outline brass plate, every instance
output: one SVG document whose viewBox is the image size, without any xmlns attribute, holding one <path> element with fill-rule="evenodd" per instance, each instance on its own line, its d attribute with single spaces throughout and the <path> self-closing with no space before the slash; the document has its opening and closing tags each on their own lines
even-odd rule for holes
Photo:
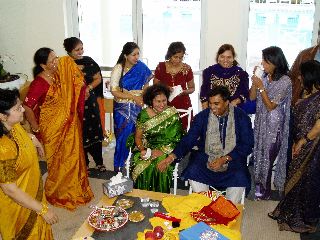
<svg viewBox="0 0 320 240">
<path fill-rule="evenodd" d="M 145 217 L 145 215 L 140 211 L 132 211 L 129 215 L 129 221 L 134 222 L 141 222 Z"/>
<path fill-rule="evenodd" d="M 128 209 L 132 207 L 134 203 L 135 202 L 129 199 L 120 199 L 116 202 L 116 206 L 118 206 L 124 209 Z"/>
</svg>

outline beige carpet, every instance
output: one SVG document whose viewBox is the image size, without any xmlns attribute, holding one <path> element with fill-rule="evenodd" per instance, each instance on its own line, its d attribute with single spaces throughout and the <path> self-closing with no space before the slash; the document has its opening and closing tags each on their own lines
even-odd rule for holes
<svg viewBox="0 0 320 240">
<path fill-rule="evenodd" d="M 245 203 L 245 207 L 242 225 L 242 240 L 300 240 L 299 235 L 291 232 L 279 231 L 276 223 L 277 222 L 267 217 L 267 213 L 273 210 L 277 203 L 274 201 L 251 201 L 246 199 Z M 89 206 L 97 204 L 103 193 L 102 190 L 102 184 L 105 180 L 90 178 L 90 183 L 95 196 L 94 200 L 86 206 L 81 207 L 72 212 L 59 208 L 54 208 L 59 217 L 59 223 L 52 226 L 53 228 L 54 238 L 57 240 L 70 240 L 74 234 L 86 219 L 91 210 Z M 113 170 L 113 148 L 107 147 L 109 148 L 104 148 L 104 163 L 109 170 Z M 187 194 L 187 191 L 178 191 L 178 194 L 183 195 Z M 93 162 L 89 164 L 92 166 Z M 132 240 L 130 239 L 123 239 L 126 240 Z"/>
</svg>

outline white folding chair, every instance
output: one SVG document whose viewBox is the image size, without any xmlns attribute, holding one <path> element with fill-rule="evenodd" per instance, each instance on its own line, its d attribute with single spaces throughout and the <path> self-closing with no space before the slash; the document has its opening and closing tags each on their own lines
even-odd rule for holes
<svg viewBox="0 0 320 240">
<path fill-rule="evenodd" d="M 177 110 L 180 114 L 180 118 L 182 119 L 184 117 L 188 117 L 188 120 L 187 131 L 189 131 L 191 123 L 192 115 L 192 107 L 187 108 L 189 109 L 177 109 Z M 177 181 L 179 177 L 178 174 L 178 169 L 179 163 L 176 163 L 173 172 L 173 178 L 174 182 L 173 193 L 175 196 L 177 193 Z M 187 180 L 186 183 L 186 187 L 188 183 L 188 181 Z"/>
</svg>

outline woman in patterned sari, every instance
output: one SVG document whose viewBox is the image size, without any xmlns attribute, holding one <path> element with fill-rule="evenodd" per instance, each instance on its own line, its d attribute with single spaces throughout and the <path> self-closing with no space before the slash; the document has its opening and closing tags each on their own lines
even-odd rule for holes
<svg viewBox="0 0 320 240">
<path fill-rule="evenodd" d="M 314 232 L 316 229 L 316 225 L 320 218 L 320 191 L 319 187 L 320 183 L 320 110 L 320 63 L 314 60 L 311 60 L 301 64 L 300 68 L 303 81 L 305 97 L 297 103 L 293 109 L 294 124 L 293 133 L 294 139 L 293 154 L 293 158 L 290 164 L 285 186 L 285 195 L 276 208 L 269 216 L 278 222 L 280 230 L 292 231 L 301 233 Z"/>
<path fill-rule="evenodd" d="M 40 156 L 43 157 L 44 153 L 42 146 L 35 136 L 31 134 L 27 134 L 20 124 L 23 118 L 24 109 L 21 104 L 18 90 L 6 90 L 0 89 L 0 190 L 0 234 L 3 240 L 19 239 L 24 240 L 28 239 L 47 240 L 53 239 L 53 237 L 50 224 L 55 224 L 58 220 L 57 215 L 50 209 L 48 208 L 43 189 L 37 154 L 37 149 Z"/>
<path fill-rule="evenodd" d="M 93 194 L 89 185 L 83 148 L 82 139 L 82 123 L 84 107 L 85 91 L 83 74 L 71 57 L 68 56 L 62 57 L 57 62 L 57 58 L 52 49 L 47 55 L 42 52 L 48 52 L 48 48 L 41 48 L 36 52 L 34 60 L 36 64 L 34 72 L 36 82 L 31 84 L 26 98 L 24 102 L 26 109 L 26 116 L 32 127 L 37 126 L 36 131 L 40 133 L 45 149 L 45 153 L 47 162 L 48 174 L 45 185 L 45 191 L 48 202 L 53 205 L 73 210 L 79 205 L 83 205 L 89 202 L 93 198 Z"/>
<path fill-rule="evenodd" d="M 276 159 L 278 159 L 276 164 L 273 184 L 278 191 L 283 191 L 286 176 L 289 130 L 290 108 L 292 92 L 291 81 L 288 75 L 288 63 L 280 47 L 272 46 L 262 50 L 262 64 L 264 69 L 264 73 L 261 78 L 254 75 L 252 77 L 252 85 L 250 89 L 250 100 L 257 100 L 257 105 L 254 124 L 254 147 L 253 151 L 254 165 L 254 173 L 256 185 L 256 189 L 255 196 L 256 200 L 269 200 L 271 196 L 272 174 L 272 169 Z"/>
<path fill-rule="evenodd" d="M 149 81 L 152 77 L 152 74 L 150 70 L 143 62 L 139 61 L 140 50 L 137 44 L 133 42 L 127 42 L 123 47 L 123 49 L 115 66 L 111 74 L 111 92 L 114 97 L 114 131 L 116 139 L 116 144 L 114 156 L 114 172 L 120 172 L 128 155 L 128 150 L 126 147 L 126 142 L 129 135 L 135 131 L 135 127 L 136 119 L 143 105 L 142 95 L 143 89 L 147 86 Z"/>
<path fill-rule="evenodd" d="M 156 84 L 147 88 L 143 96 L 144 103 L 148 105 L 148 107 L 142 110 L 138 116 L 137 123 L 137 127 L 135 135 L 135 142 L 138 150 L 134 152 L 132 177 L 135 184 L 135 188 L 159 192 L 170 193 L 170 189 L 172 178 L 173 166 L 170 166 L 163 172 L 158 171 L 157 164 L 168 156 L 173 150 L 181 138 L 184 132 L 178 111 L 173 107 L 167 107 L 167 101 L 171 91 L 165 86 L 160 84 Z"/>
</svg>

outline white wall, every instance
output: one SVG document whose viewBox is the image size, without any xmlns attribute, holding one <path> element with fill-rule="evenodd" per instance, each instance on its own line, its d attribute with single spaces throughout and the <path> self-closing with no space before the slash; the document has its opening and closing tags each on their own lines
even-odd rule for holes
<svg viewBox="0 0 320 240">
<path fill-rule="evenodd" d="M 0 0 L 0 54 L 14 54 L 15 64 L 9 61 L 5 62 L 5 69 L 12 73 L 24 73 L 28 75 L 29 79 L 33 79 L 32 75 L 33 59 L 33 55 L 38 48 L 46 46 L 55 50 L 58 55 L 64 54 L 62 43 L 65 36 L 63 0 Z"/>
<path fill-rule="evenodd" d="M 245 69 L 247 44 L 247 31 L 249 23 L 249 0 L 229 0 L 217 1 L 207 0 L 203 2 L 203 8 L 206 9 L 202 17 L 203 25 L 202 45 L 201 54 L 202 56 L 200 64 L 200 68 L 203 69 L 206 67 L 215 63 L 216 53 L 219 47 L 223 44 L 228 43 L 233 45 L 237 54 L 237 59 L 241 66 Z"/>
</svg>

